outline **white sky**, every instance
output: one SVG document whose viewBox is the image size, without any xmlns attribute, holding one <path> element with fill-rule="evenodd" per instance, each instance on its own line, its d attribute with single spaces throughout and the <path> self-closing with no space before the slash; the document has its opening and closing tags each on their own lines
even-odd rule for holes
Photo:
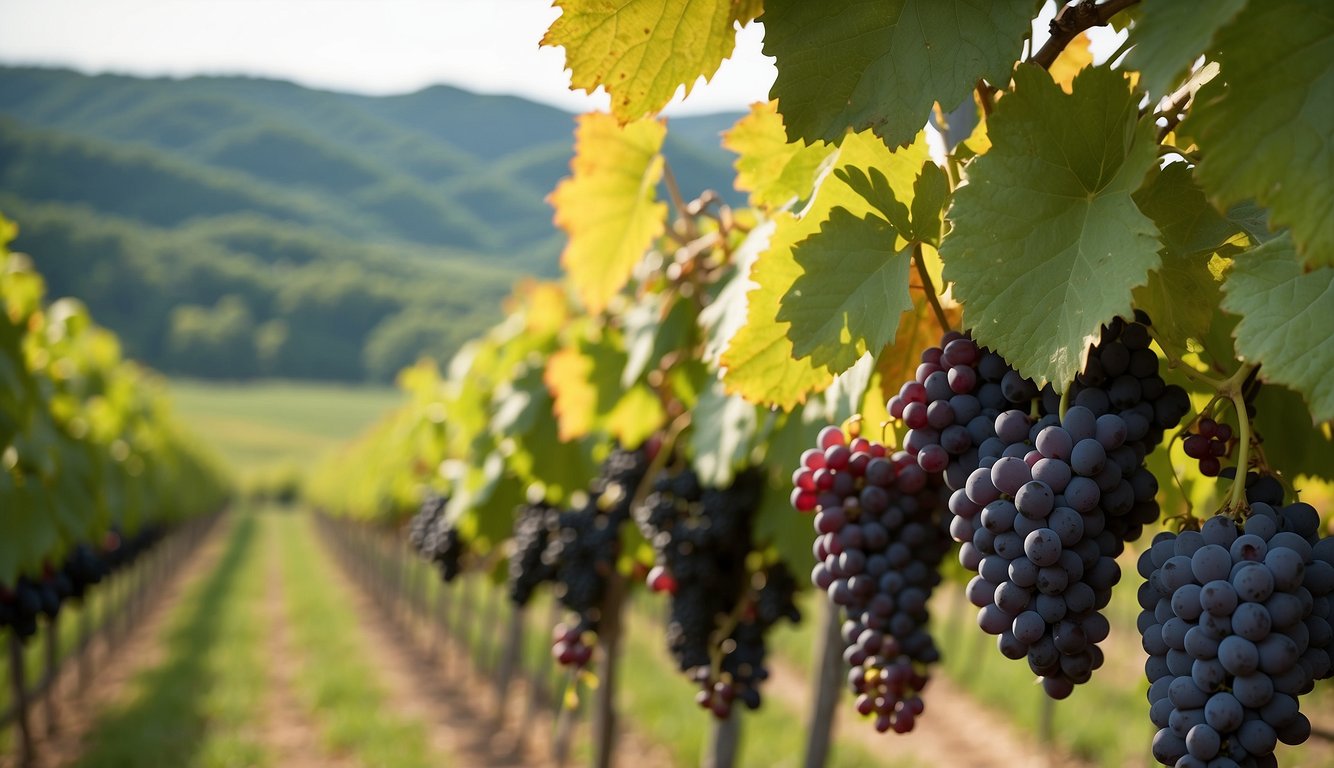
<svg viewBox="0 0 1334 768">
<path fill-rule="evenodd" d="M 548 0 L 0 0 L 0 63 L 72 67 L 89 73 L 110 72 L 140 75 L 245 74 L 287 79 L 318 88 L 373 94 L 403 93 L 441 82 L 479 92 L 515 94 L 575 111 L 606 107 L 606 96 L 571 92 L 562 49 L 539 48 L 538 43 L 557 11 Z M 776 73 L 771 60 L 761 53 L 762 29 L 753 24 L 740 34 L 736 52 L 707 85 L 697 85 L 687 102 L 668 108 L 669 115 L 744 109 L 751 102 L 765 100 Z"/>
</svg>

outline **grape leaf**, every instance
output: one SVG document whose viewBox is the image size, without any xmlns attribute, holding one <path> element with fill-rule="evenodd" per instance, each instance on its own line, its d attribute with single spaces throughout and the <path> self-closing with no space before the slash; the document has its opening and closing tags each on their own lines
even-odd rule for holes
<svg viewBox="0 0 1334 768">
<path fill-rule="evenodd" d="M 1287 386 L 1304 397 L 1316 422 L 1334 419 L 1334 345 L 1334 267 L 1324 267 L 1305 273 L 1297 261 L 1291 235 L 1285 234 L 1243 254 L 1237 258 L 1224 284 L 1223 309 L 1241 318 L 1235 330 L 1236 351 L 1243 360 L 1261 364 L 1260 378 Z"/>
<path fill-rule="evenodd" d="M 1157 338 L 1178 356 L 1185 352 L 1187 338 L 1200 339 L 1207 332 L 1220 299 L 1219 282 L 1209 268 L 1210 256 L 1239 231 L 1239 227 L 1218 213 L 1195 184 L 1189 167 L 1185 162 L 1172 163 L 1155 175 L 1133 196 L 1140 210 L 1154 221 L 1161 234 L 1161 266 L 1150 274 L 1147 284 L 1134 289 L 1135 306 L 1147 312 L 1153 322 Z"/>
<path fill-rule="evenodd" d="M 733 336 L 721 359 L 727 391 L 741 395 L 750 401 L 788 409 L 805 400 L 809 393 L 827 386 L 834 373 L 808 359 L 795 357 L 788 333 L 788 323 L 777 319 L 782 298 L 803 272 L 793 256 L 794 245 L 817 231 L 835 207 L 841 207 L 858 216 L 871 212 L 871 205 L 835 175 L 826 176 L 809 205 L 799 216 L 785 211 L 775 215 L 775 228 L 767 250 L 757 259 L 750 276 L 756 287 L 747 294 L 747 322 Z M 913 180 L 928 156 L 923 135 L 909 147 L 892 152 L 878 139 L 868 133 L 850 135 L 840 148 L 835 164 L 881 169 L 902 198 L 910 204 Z"/>
<path fill-rule="evenodd" d="M 1143 86 L 1156 99 L 1168 95 L 1197 57 L 1207 53 L 1215 34 L 1238 14 L 1246 4 L 1246 0 L 1216 0 L 1206 3 L 1184 3 L 1177 0 L 1146 0 L 1140 4 L 1141 16 L 1130 29 L 1130 38 L 1134 45 L 1126 58 L 1126 66 L 1141 73 Z"/>
<path fill-rule="evenodd" d="M 1135 205 L 1131 196 L 1155 162 L 1156 149 L 1151 122 L 1137 119 L 1137 100 L 1121 74 L 1101 67 L 1084 70 L 1075 80 L 1072 95 L 1066 95 L 1042 68 L 1023 64 L 1016 70 L 1014 91 L 999 101 L 990 121 L 991 150 L 969 165 L 968 183 L 957 191 L 948 217 L 953 228 L 940 247 L 945 279 L 954 283 L 954 295 L 964 306 L 964 320 L 979 342 L 996 350 L 1026 375 L 1060 389 L 1073 378 L 1102 324 L 1119 315 L 1130 316 L 1132 288 L 1147 282 L 1149 271 L 1160 265 L 1156 227 Z"/>
<path fill-rule="evenodd" d="M 777 112 L 775 101 L 753 104 L 749 114 L 738 121 L 735 126 L 724 134 L 723 147 L 738 155 L 734 164 L 736 171 L 735 185 L 738 190 L 750 192 L 750 205 L 772 210 L 789 206 L 795 202 L 807 199 L 813 191 L 817 174 L 825 161 L 836 149 L 822 141 L 806 145 L 799 142 L 789 143 L 781 117 Z"/>
<path fill-rule="evenodd" d="M 896 246 L 897 234 L 893 226 L 876 216 L 857 217 L 842 208 L 836 208 L 822 225 L 820 231 L 797 244 L 792 255 L 803 271 L 782 299 L 776 319 L 790 324 L 788 336 L 798 357 L 811 357 L 813 363 L 838 371 L 847 369 L 868 351 L 877 351 L 894 338 L 900 313 L 911 307 L 907 281 L 911 259 L 911 246 Z"/>
<path fill-rule="evenodd" d="M 733 253 L 735 271 L 719 291 L 713 302 L 700 311 L 698 319 L 705 336 L 704 362 L 716 366 L 732 338 L 745 323 L 747 306 L 746 296 L 753 284 L 750 278 L 752 268 L 759 255 L 767 249 L 774 229 L 774 221 L 764 221 L 755 227 Z"/>
<path fill-rule="evenodd" d="M 943 170 L 933 162 L 925 163 L 914 185 L 914 194 L 912 206 L 912 239 L 938 247 L 941 238 L 944 211 L 950 194 L 949 182 Z"/>
<path fill-rule="evenodd" d="M 591 113 L 579 116 L 576 131 L 575 155 L 571 161 L 572 176 L 561 181 L 548 199 L 555 209 L 555 223 L 570 237 L 561 258 L 575 292 L 593 314 L 597 314 L 626 283 L 651 242 L 664 231 L 665 204 L 655 201 L 655 189 L 663 172 L 663 159 L 659 153 L 666 131 L 664 123 L 648 119 L 620 127 L 609 114 Z"/>
<path fill-rule="evenodd" d="M 1328 458 L 1334 455 L 1334 438 L 1329 424 L 1312 425 L 1310 412 L 1300 395 L 1285 387 L 1266 382 L 1255 399 L 1256 416 L 1251 424 L 1263 439 L 1268 437 L 1263 444 L 1265 459 L 1289 478 L 1304 475 L 1330 482 L 1334 481 L 1334 463 Z"/>
<path fill-rule="evenodd" d="M 694 409 L 693 426 L 690 441 L 694 466 L 702 483 L 709 487 L 724 488 L 730 485 L 735 475 L 735 468 L 746 461 L 750 454 L 759 424 L 756 406 L 736 396 L 726 394 L 720 382 L 716 381 L 704 391 Z"/>
<path fill-rule="evenodd" d="M 628 122 L 661 110 L 682 87 L 687 96 L 700 78 L 710 79 L 724 59 L 730 56 L 735 44 L 735 24 L 750 22 L 758 12 L 758 2 L 739 2 L 735 0 L 556 0 L 562 12 L 542 39 L 541 45 L 565 48 L 567 68 L 571 71 L 571 88 L 591 92 L 602 85 L 611 96 L 611 110 L 621 122 Z"/>
<path fill-rule="evenodd" d="M 1221 75 L 1198 92 L 1187 123 L 1198 143 L 1202 158 L 1195 174 L 1218 208 L 1249 198 L 1270 209 L 1273 228 L 1290 228 L 1297 253 L 1308 266 L 1334 265 L 1334 186 L 1329 183 L 1334 174 L 1334 7 L 1322 0 L 1275 0 L 1250 3 L 1217 37 Z"/>
<path fill-rule="evenodd" d="M 1090 47 L 1091 41 L 1086 31 L 1074 37 L 1061 51 L 1057 58 L 1048 69 L 1054 81 L 1058 83 L 1067 94 L 1071 93 L 1074 79 L 1080 71 L 1092 65 L 1094 58 Z"/>
<path fill-rule="evenodd" d="M 1029 31 L 1033 0 L 1002 0 L 990 3 L 973 0 L 891 0 L 881 3 L 834 0 L 818 3 L 807 0 L 767 0 L 762 21 L 765 27 L 764 53 L 777 58 L 778 75 L 770 93 L 777 101 L 791 140 L 841 142 L 846 132 L 871 129 L 891 145 L 906 143 L 921 130 L 935 101 L 954 106 L 970 93 L 979 78 L 1004 85 Z"/>
</svg>

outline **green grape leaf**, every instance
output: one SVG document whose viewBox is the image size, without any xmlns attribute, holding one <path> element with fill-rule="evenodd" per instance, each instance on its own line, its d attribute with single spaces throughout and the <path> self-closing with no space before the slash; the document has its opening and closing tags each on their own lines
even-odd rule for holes
<svg viewBox="0 0 1334 768">
<path fill-rule="evenodd" d="M 912 239 L 939 247 L 942 236 L 943 216 L 950 194 L 949 181 L 944 172 L 940 167 L 931 162 L 925 164 L 914 185 L 914 193 L 912 209 Z"/>
<path fill-rule="evenodd" d="M 569 237 L 561 259 L 575 292 L 593 314 L 599 313 L 628 280 L 654 238 L 663 233 L 667 206 L 655 200 L 655 190 L 663 171 L 663 158 L 659 153 L 666 131 L 664 123 L 648 119 L 620 127 L 609 114 L 591 113 L 579 116 L 571 177 L 562 180 L 548 198 L 555 209 L 555 222 Z"/>
<path fill-rule="evenodd" d="M 1249 198 L 1269 208 L 1274 228 L 1290 228 L 1297 253 L 1308 266 L 1334 265 L 1334 160 L 1334 8 L 1322 0 L 1252 1 L 1217 37 L 1221 75 L 1198 93 L 1185 127 L 1195 135 L 1202 157 L 1195 175 L 1219 209 Z"/>
<path fill-rule="evenodd" d="M 1187 339 L 1200 339 L 1206 334 L 1221 298 L 1220 281 L 1209 268 L 1210 256 L 1240 231 L 1239 227 L 1218 213 L 1209 203 L 1194 181 L 1189 167 L 1184 161 L 1169 165 L 1154 175 L 1133 197 L 1143 213 L 1153 220 L 1161 235 L 1161 266 L 1150 274 L 1147 284 L 1133 289 L 1135 306 L 1147 312 L 1153 322 L 1156 337 L 1178 357 L 1187 350 Z"/>
<path fill-rule="evenodd" d="M 777 58 L 778 76 L 771 90 L 792 140 L 841 142 L 848 131 L 872 130 L 892 146 L 910 141 L 926 123 L 933 103 L 954 106 L 970 94 L 979 78 L 1004 85 L 1028 35 L 1034 6 L 1033 0 L 1002 0 L 988 3 L 971 0 L 890 0 L 880 3 L 834 0 L 819 3 L 806 0 L 767 0 L 762 21 L 765 27 L 764 53 Z"/>
<path fill-rule="evenodd" d="M 556 0 L 562 12 L 542 39 L 542 46 L 564 46 L 573 89 L 593 91 L 602 85 L 611 96 L 611 110 L 621 122 L 628 122 L 661 110 L 681 88 L 687 96 L 699 78 L 710 79 L 735 46 L 735 24 L 749 22 L 757 14 L 759 3 L 730 0 Z"/>
<path fill-rule="evenodd" d="M 735 475 L 735 469 L 749 458 L 759 424 L 759 417 L 756 406 L 735 395 L 727 395 L 716 379 L 713 385 L 703 392 L 693 411 L 690 444 L 693 456 L 693 465 L 702 483 L 708 487 L 724 488 L 730 485 Z"/>
<path fill-rule="evenodd" d="M 866 171 L 853 165 L 835 169 L 835 176 L 859 195 L 899 233 L 904 234 L 905 238 L 912 229 L 911 217 L 907 206 L 899 202 L 888 180 L 880 170 L 874 167 Z"/>
<path fill-rule="evenodd" d="M 1261 388 L 1254 401 L 1256 412 L 1252 425 L 1263 440 L 1264 458 L 1274 467 L 1291 479 L 1303 475 L 1334 483 L 1334 464 L 1329 457 L 1334 456 L 1334 431 L 1329 424 L 1313 425 L 1309 410 L 1300 395 L 1285 387 L 1266 382 Z"/>
<path fill-rule="evenodd" d="M 876 370 L 876 357 L 868 351 L 860 357 L 854 364 L 838 375 L 824 394 L 826 412 L 830 424 L 841 424 L 856 415 L 861 413 Z"/>
<path fill-rule="evenodd" d="M 1152 123 L 1137 117 L 1137 100 L 1121 73 L 1101 68 L 1086 69 L 1075 78 L 1072 94 L 1066 95 L 1042 68 L 1023 64 L 1016 70 L 1014 91 L 999 101 L 989 123 L 992 149 L 969 165 L 968 183 L 957 191 L 948 217 L 953 228 L 940 247 L 945 279 L 954 283 L 954 295 L 964 306 L 964 320 L 979 342 L 996 350 L 1027 376 L 1062 389 L 1080 369 L 1090 344 L 1097 341 L 1100 327 L 1117 315 L 1131 315 L 1131 289 L 1147 282 L 1150 270 L 1160 267 L 1156 227 L 1136 206 L 1131 196 L 1155 162 L 1156 152 Z"/>
<path fill-rule="evenodd" d="M 1196 58 L 1207 53 L 1215 34 L 1238 14 L 1246 4 L 1246 0 L 1216 0 L 1206 3 L 1188 3 L 1177 0 L 1146 0 L 1140 4 L 1141 15 L 1130 29 L 1130 39 L 1135 45 L 1127 55 L 1126 66 L 1141 73 L 1143 86 L 1157 99 L 1169 94 Z"/>
<path fill-rule="evenodd" d="M 1240 317 L 1235 333 L 1237 354 L 1245 361 L 1261 364 L 1260 375 L 1263 380 L 1281 384 L 1299 393 L 1305 398 L 1315 421 L 1334 420 L 1334 341 L 1334 267 L 1324 267 L 1305 273 L 1297 260 L 1291 236 L 1286 234 L 1238 256 L 1224 283 L 1223 309 Z"/>
<path fill-rule="evenodd" d="M 857 217 L 842 208 L 835 208 L 817 233 L 796 244 L 793 256 L 803 271 L 782 299 L 776 319 L 790 324 L 788 333 L 795 354 L 832 370 L 845 370 L 867 351 L 877 351 L 894 338 L 900 314 L 912 306 L 908 283 L 912 246 L 896 247 L 897 234 L 892 226 L 877 216 Z"/>
<path fill-rule="evenodd" d="M 723 147 L 738 155 L 735 162 L 736 176 L 735 185 L 738 190 L 750 192 L 749 199 L 752 206 L 774 210 L 790 206 L 811 196 L 821 167 L 836 148 L 821 141 L 807 145 L 800 142 L 789 143 L 782 119 L 776 110 L 776 102 L 754 104 L 749 114 L 738 121 L 735 126 L 724 134 Z"/>
<path fill-rule="evenodd" d="M 749 401 L 789 409 L 805 400 L 810 393 L 826 387 L 836 372 L 794 354 L 787 323 L 777 318 L 784 297 L 803 272 L 794 255 L 795 244 L 817 232 L 835 207 L 842 207 L 857 217 L 871 212 L 871 205 L 833 173 L 826 177 L 810 203 L 799 215 L 781 211 L 774 216 L 775 226 L 768 248 L 757 259 L 750 276 L 755 286 L 747 295 L 747 321 L 731 338 L 721 360 L 728 392 L 742 395 Z M 850 135 L 840 148 L 835 164 L 880 169 L 901 198 L 911 204 L 912 184 L 928 155 L 923 135 L 911 146 L 892 152 L 878 139 L 868 133 Z"/>
</svg>

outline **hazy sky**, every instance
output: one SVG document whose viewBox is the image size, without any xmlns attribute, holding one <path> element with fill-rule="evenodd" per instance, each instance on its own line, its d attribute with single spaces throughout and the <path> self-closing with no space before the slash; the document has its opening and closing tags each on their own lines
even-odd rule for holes
<svg viewBox="0 0 1334 768">
<path fill-rule="evenodd" d="M 477 91 L 515 94 L 578 111 L 606 107 L 606 98 L 569 91 L 562 49 L 539 48 L 538 41 L 557 12 L 548 0 L 0 0 L 0 62 L 66 66 L 89 72 L 113 72 L 143 75 L 246 74 L 288 79 L 314 87 L 376 94 L 409 92 L 435 83 L 446 83 Z M 739 38 L 737 51 L 708 85 L 696 87 L 687 103 L 667 110 L 676 114 L 741 109 L 753 101 L 765 100 L 776 71 L 760 49 L 762 30 L 752 24 Z"/>
</svg>

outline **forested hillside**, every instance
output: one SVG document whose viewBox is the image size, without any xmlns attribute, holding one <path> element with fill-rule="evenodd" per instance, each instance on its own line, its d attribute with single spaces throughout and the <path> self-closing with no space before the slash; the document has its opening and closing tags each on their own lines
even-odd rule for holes
<svg viewBox="0 0 1334 768">
<path fill-rule="evenodd" d="M 544 197 L 568 171 L 573 123 L 568 113 L 513 97 L 478 95 L 442 85 L 402 96 L 373 97 L 316 91 L 285 82 L 231 77 L 147 79 L 32 68 L 0 68 L 0 208 L 21 226 L 15 248 L 38 254 L 54 295 L 76 295 L 124 339 L 129 354 L 169 372 L 209 377 L 274 376 L 346 380 L 385 379 L 424 352 L 443 358 L 498 317 L 497 303 L 517 276 L 556 274 L 560 244 Z M 675 118 L 665 154 L 683 188 L 714 188 L 731 198 L 730 158 L 719 146 L 718 135 L 736 116 Z"/>
</svg>

